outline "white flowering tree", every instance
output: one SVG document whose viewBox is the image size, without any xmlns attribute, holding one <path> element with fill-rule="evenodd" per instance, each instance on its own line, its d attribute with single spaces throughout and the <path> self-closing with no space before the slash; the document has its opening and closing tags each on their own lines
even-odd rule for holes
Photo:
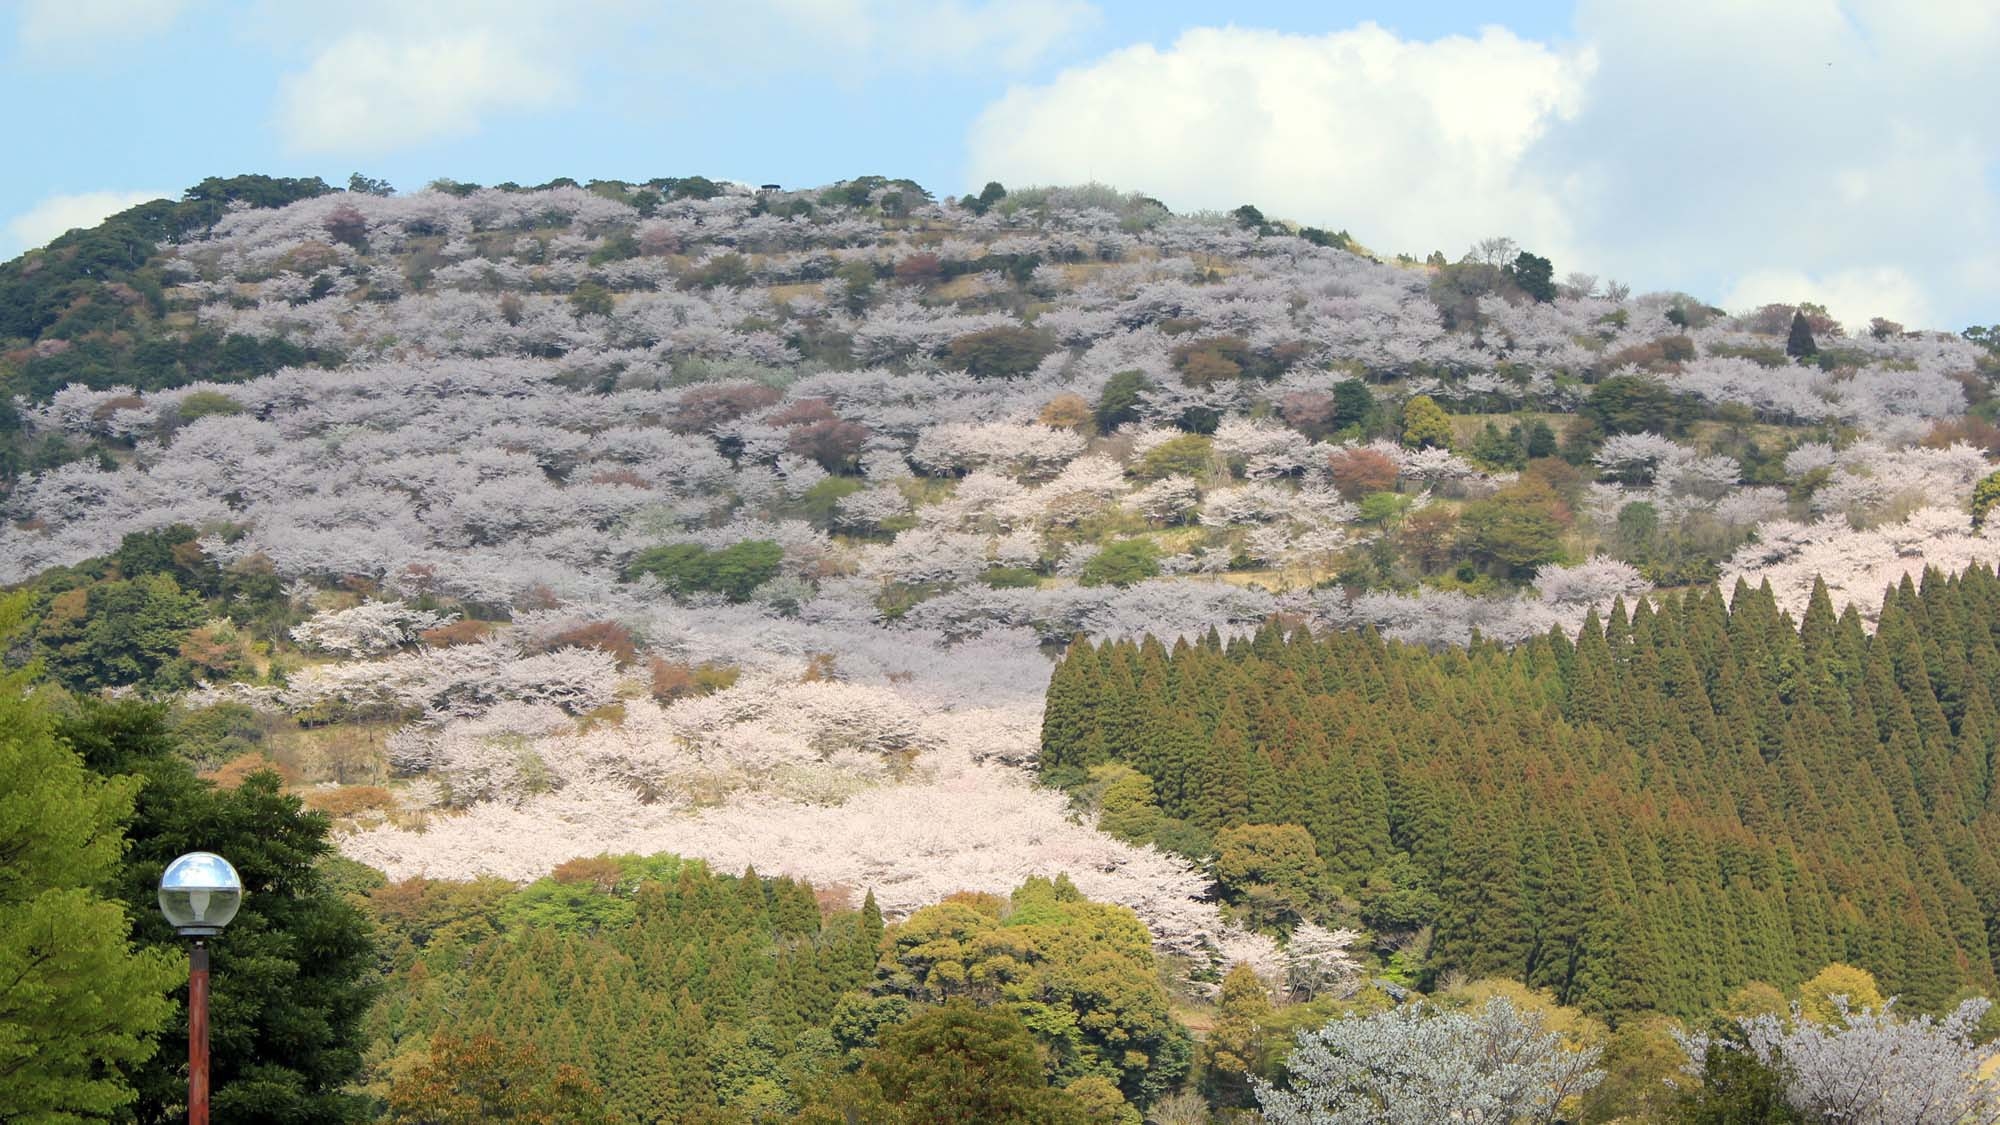
<svg viewBox="0 0 2000 1125">
<path fill-rule="evenodd" d="M 1286 1062 L 1287 1080 L 1283 1088 L 1259 1081 L 1256 1088 L 1264 1119 L 1274 1125 L 1434 1125 L 1439 1121 L 1496 1124 L 1557 1121 L 1565 1101 L 1593 1089 L 1602 1079 L 1597 1048 L 1574 1050 L 1544 1026 L 1538 1013 L 1523 1011 L 1498 996 L 1477 1013 L 1441 1010 L 1419 1001 L 1375 1015 L 1343 1017 L 1301 1035 Z"/>
</svg>

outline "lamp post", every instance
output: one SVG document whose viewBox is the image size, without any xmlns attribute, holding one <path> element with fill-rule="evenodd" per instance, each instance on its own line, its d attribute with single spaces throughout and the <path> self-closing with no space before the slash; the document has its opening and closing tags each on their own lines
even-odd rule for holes
<svg viewBox="0 0 2000 1125">
<path fill-rule="evenodd" d="M 158 899 L 163 914 L 179 934 L 191 942 L 189 1001 L 189 1125 L 209 1125 L 208 1027 L 209 960 L 206 939 L 217 936 L 235 916 L 242 900 L 242 879 L 228 861 L 210 852 L 191 852 L 171 861 L 161 878 Z"/>
</svg>

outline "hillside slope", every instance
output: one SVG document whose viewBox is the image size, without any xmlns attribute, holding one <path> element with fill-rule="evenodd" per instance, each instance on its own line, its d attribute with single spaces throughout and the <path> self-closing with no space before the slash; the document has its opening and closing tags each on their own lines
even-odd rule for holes
<svg viewBox="0 0 2000 1125">
<path fill-rule="evenodd" d="M 1659 587 L 1771 579 L 1777 606 L 1802 611 L 1815 574 L 1872 618 L 1884 587 L 1906 573 L 2000 561 L 2000 542 L 1968 521 L 1973 486 L 1992 472 L 1994 356 L 1965 338 L 1883 325 L 1846 335 L 1812 309 L 1768 308 L 1733 318 L 1683 294 L 1630 295 L 1496 242 L 1455 263 L 1376 262 L 1339 236 L 1233 215 L 1174 216 L 1147 198 L 1087 187 L 937 203 L 913 183 L 868 178 L 813 191 L 760 193 L 703 180 L 238 199 L 208 225 L 147 233 L 119 268 L 157 281 L 157 291 L 89 274 L 78 235 L 7 266 L 9 314 L 3 376 L 22 396 L 0 577 L 40 591 L 38 643 L 72 685 L 182 692 L 198 719 L 281 759 L 349 822 L 348 853 L 397 873 L 538 875 L 577 853 L 667 851 L 830 883 L 871 886 L 892 913 L 964 887 L 1004 893 L 1031 874 L 1069 871 L 1086 894 L 1135 906 L 1169 949 L 1224 960 L 1270 954 L 1205 900 L 1206 875 L 1177 858 L 1098 835 L 1019 768 L 1036 757 L 1050 647 L 1070 639 L 1242 629 L 1273 615 L 1438 645 L 1576 629 L 1590 608 Z M 68 314 L 32 278 L 62 267 Z M 157 634 L 126 636 L 136 606 L 157 617 Z M 235 348 L 220 367 L 173 358 Z"/>
</svg>

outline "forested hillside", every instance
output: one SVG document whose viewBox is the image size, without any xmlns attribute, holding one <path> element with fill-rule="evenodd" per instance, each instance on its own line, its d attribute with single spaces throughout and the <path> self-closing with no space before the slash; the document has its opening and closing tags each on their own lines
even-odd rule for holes
<svg viewBox="0 0 2000 1125">
<path fill-rule="evenodd" d="M 1269 625 L 1252 639 L 1163 647 L 1156 641 L 1074 645 L 1052 682 L 1040 765 L 1045 777 L 1081 779 L 1093 766 L 1122 762 L 1145 775 L 1153 807 L 1120 810 L 1128 836 L 1209 841 L 1241 825 L 1293 825 L 1379 935 L 1435 926 L 1429 970 L 1519 979 L 1592 1012 L 1701 1014 L 1753 980 L 1791 989 L 1830 961 L 1863 965 L 1914 1008 L 1938 1008 L 1964 988 L 1992 989 L 2000 793 L 1993 787 L 2000 582 L 1981 568 L 1891 592 L 1872 636 L 1852 609 L 1837 616 L 1822 588 L 1796 624 L 1763 592 L 1738 585 L 1728 605 L 1711 589 L 1591 616 L 1575 639 L 1557 630 L 1508 650 L 1488 643 L 1443 654 L 1361 633 L 1291 634 Z M 1270 887 L 1294 913 L 1312 913 L 1305 886 Z"/>
<path fill-rule="evenodd" d="M 281 1027 L 312 1028 L 308 1060 L 234 1077 L 238 1119 L 532 1115 L 575 1120 L 839 1120 L 962 1097 L 909 1060 L 954 1050 L 1004 1118 L 1182 1122 L 1278 1102 L 1296 1032 L 1362 1036 L 1393 1059 L 1445 1026 L 1517 1042 L 1553 1067 L 1526 1104 L 1595 1120 L 1666 1111 L 1685 1054 L 1672 1031 L 1847 996 L 1934 1014 L 1994 983 L 1991 788 L 2000 333 L 1837 323 L 1813 304 L 1736 309 L 1589 276 L 1499 237 L 1457 253 L 1379 249 L 1257 210 L 1175 215 L 1154 198 L 1093 185 L 948 195 L 875 175 L 800 191 L 689 178 L 424 187 L 242 177 L 211 180 L 0 265 L 0 579 L 19 590 L 5 660 L 40 689 L 3 761 L 136 840 L 106 897 L 107 857 L 43 872 L 100 929 L 132 992 L 125 1035 L 77 1067 L 126 1075 L 138 1120 L 172 1114 L 156 957 L 114 940 L 161 941 L 140 890 L 202 809 L 282 843 L 257 868 L 282 902 L 235 968 L 218 952 L 218 998 L 254 977 L 263 1001 L 236 1010 L 245 1059 L 282 1056 Z M 1716 1074 L 1772 1083 L 1777 1031 L 1688 1047 Z M 285 1007 L 285 983 L 319 974 L 305 1015 Z M 70 754 L 98 780 L 35 765 Z M 1947 1039 L 1977 1019 L 1907 1031 Z"/>
</svg>

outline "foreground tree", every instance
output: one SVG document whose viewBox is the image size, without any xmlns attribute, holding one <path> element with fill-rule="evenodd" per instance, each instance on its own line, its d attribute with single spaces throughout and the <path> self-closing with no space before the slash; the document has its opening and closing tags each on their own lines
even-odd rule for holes
<svg viewBox="0 0 2000 1125">
<path fill-rule="evenodd" d="M 192 850 L 212 850 L 230 859 L 242 876 L 247 894 L 225 938 L 212 944 L 212 1077 L 216 1118 L 234 1123 L 358 1121 L 366 1116 L 363 1102 L 345 1089 L 361 1070 L 362 1020 L 373 993 L 374 955 L 366 919 L 323 879 L 319 862 L 331 853 L 326 817 L 303 811 L 299 798 L 283 793 L 275 773 L 255 773 L 237 789 L 223 789 L 197 776 L 178 749 L 162 709 L 140 703 L 90 703 L 65 719 L 59 731 L 90 768 L 107 775 L 136 775 L 144 779 L 130 830 L 132 846 L 110 880 L 133 918 L 133 935 L 179 967 L 184 947 L 154 906 L 158 879 L 171 858 Z M 185 1089 L 185 1018 L 172 1019 L 158 1055 L 133 1073 L 138 1096 L 130 1114 L 141 1125 L 180 1120 Z"/>
<path fill-rule="evenodd" d="M 1349 1016 L 1299 1035 L 1298 1046 L 1288 1060 L 1289 1090 L 1258 1082 L 1257 1090 L 1265 1118 L 1274 1125 L 1425 1125 L 1443 1120 L 1491 1125 L 1555 1121 L 1563 1102 L 1596 1086 L 1604 1076 L 1596 1067 L 1599 1049 L 1570 1050 L 1556 1033 L 1544 1030 L 1541 1017 L 1497 996 L 1479 1013 L 1438 1012 L 1419 1002 L 1373 1016 Z"/>
<path fill-rule="evenodd" d="M 116 873 L 125 842 L 119 828 L 132 811 L 136 779 L 93 777 L 73 753 L 56 741 L 42 707 L 25 694 L 25 674 L 0 676 L 0 1022 L 0 1121 L 75 1121 L 110 1116 L 135 1097 L 124 1072 L 154 1055 L 154 1034 L 174 1011 L 167 995 L 180 973 L 180 960 L 168 950 L 137 950 L 129 943 L 126 910 L 98 890 Z M 0 634 L 19 624 L 23 599 L 17 596 L 0 605 Z"/>
</svg>

